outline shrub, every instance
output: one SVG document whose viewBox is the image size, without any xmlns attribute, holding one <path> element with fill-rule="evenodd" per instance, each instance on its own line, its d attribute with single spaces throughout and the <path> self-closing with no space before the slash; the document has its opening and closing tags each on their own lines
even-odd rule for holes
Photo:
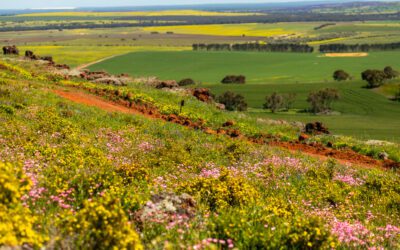
<svg viewBox="0 0 400 250">
<path fill-rule="evenodd" d="M 295 99 L 296 95 L 291 93 L 287 94 L 277 94 L 275 91 L 272 95 L 268 96 L 266 96 L 266 103 L 263 104 L 264 109 L 271 109 L 271 110 L 274 114 L 275 112 L 280 110 L 281 109 L 289 110 L 292 106 Z"/>
<path fill-rule="evenodd" d="M 233 75 L 229 75 L 222 79 L 221 83 L 226 84 L 244 84 L 246 81 L 246 77 L 242 75 L 237 75 L 239 76 Z"/>
<path fill-rule="evenodd" d="M 314 113 L 325 112 L 331 110 L 331 106 L 333 102 L 339 99 L 339 94 L 337 90 L 335 89 L 330 88 L 326 88 L 318 91 L 312 92 L 308 95 L 307 102 L 309 102 L 311 106 L 311 111 Z"/>
<path fill-rule="evenodd" d="M 351 78 L 349 74 L 346 72 L 342 70 L 336 70 L 333 75 L 333 79 L 337 81 L 342 81 L 349 80 Z"/>
<path fill-rule="evenodd" d="M 367 70 L 363 72 L 362 71 L 361 77 L 362 75 L 362 80 L 364 80 L 368 82 L 368 87 L 373 88 L 378 87 L 384 83 L 387 78 L 387 77 L 384 71 L 378 70 Z"/>
<path fill-rule="evenodd" d="M 194 80 L 190 78 L 185 78 L 187 79 L 183 79 L 177 83 L 179 84 L 177 85 L 181 86 L 194 85 L 195 83 L 195 81 Z"/>
<path fill-rule="evenodd" d="M 11 115 L 15 114 L 15 109 L 12 107 L 8 105 L 0 105 L 0 113 L 1 111 Z"/>
<path fill-rule="evenodd" d="M 284 100 L 283 96 L 275 92 L 269 96 L 266 96 L 266 103 L 264 103 L 264 109 L 269 109 L 274 113 L 282 108 L 284 104 Z"/>
<path fill-rule="evenodd" d="M 37 217 L 31 214 L 30 210 L 21 204 L 21 199 L 25 192 L 29 191 L 30 187 L 30 183 L 27 181 L 27 177 L 23 173 L 22 169 L 13 166 L 9 164 L 0 163 L 0 248 L 4 247 L 19 248 L 23 245 L 26 244 L 33 247 L 39 247 L 45 239 L 33 229 L 33 224 L 37 222 Z"/>
<path fill-rule="evenodd" d="M 397 93 L 395 93 L 394 98 L 394 100 L 400 101 L 400 86 L 399 89 Z"/>
<path fill-rule="evenodd" d="M 388 66 L 384 68 L 384 73 L 386 74 L 386 78 L 389 79 L 397 78 L 399 76 L 399 72 L 393 69 L 392 67 Z"/>
<path fill-rule="evenodd" d="M 75 249 L 128 249 L 139 250 L 143 249 L 138 236 L 122 208 L 119 200 L 106 193 L 103 197 L 101 197 L 94 201 L 85 201 L 82 209 L 73 214 L 69 212 L 63 216 L 59 222 L 63 230 L 61 239 L 57 244 L 62 248 L 66 248 L 65 244 L 73 244 L 67 248 Z"/>
<path fill-rule="evenodd" d="M 230 111 L 236 111 L 234 110 L 241 111 L 246 111 L 247 109 L 247 104 L 243 96 L 242 95 L 233 93 L 233 92 L 228 91 L 218 97 L 218 102 L 224 104 L 226 109 Z"/>
<path fill-rule="evenodd" d="M 179 190 L 181 192 L 187 193 L 196 197 L 203 203 L 207 205 L 208 209 L 212 211 L 228 208 L 232 206 L 242 206 L 255 201 L 259 195 L 256 189 L 245 182 L 243 178 L 231 176 L 228 172 L 223 170 L 218 177 L 201 177 L 186 182 L 180 185 Z"/>
</svg>

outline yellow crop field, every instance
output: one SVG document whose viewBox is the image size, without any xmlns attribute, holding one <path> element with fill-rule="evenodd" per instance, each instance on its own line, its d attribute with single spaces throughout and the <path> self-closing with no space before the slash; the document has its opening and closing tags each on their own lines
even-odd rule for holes
<svg viewBox="0 0 400 250">
<path fill-rule="evenodd" d="M 122 16 L 193 16 L 241 16 L 256 15 L 260 15 L 259 13 L 235 12 L 218 12 L 208 11 L 186 10 L 167 10 L 163 11 L 142 11 L 120 12 L 76 12 L 72 11 L 68 12 L 58 12 L 38 13 L 22 14 L 17 16 L 37 16 L 46 17 L 63 16 L 86 17 L 84 16 L 97 17 Z"/>
<path fill-rule="evenodd" d="M 315 45 L 326 44 L 330 43 L 337 42 L 344 40 L 348 39 L 347 38 L 341 37 L 340 38 L 336 38 L 324 40 L 318 41 L 309 42 L 308 44 L 311 45 Z"/>
<path fill-rule="evenodd" d="M 287 29 L 278 25 L 268 24 L 263 24 L 250 23 L 246 24 L 227 24 L 205 25 L 195 25 L 173 26 L 169 26 L 147 27 L 143 28 L 144 31 L 153 32 L 165 32 L 170 31 L 179 34 L 195 34 L 204 35 L 227 36 L 261 36 L 265 37 L 269 36 L 286 35 L 297 33 L 295 30 Z"/>
<path fill-rule="evenodd" d="M 35 54 L 43 56 L 53 56 L 54 60 L 58 63 L 67 64 L 72 67 L 76 67 L 80 65 L 86 64 L 106 58 L 131 52 L 142 51 L 176 51 L 191 50 L 191 47 L 173 47 L 139 46 L 20 46 L 20 51 L 30 50 L 34 52 Z"/>
</svg>

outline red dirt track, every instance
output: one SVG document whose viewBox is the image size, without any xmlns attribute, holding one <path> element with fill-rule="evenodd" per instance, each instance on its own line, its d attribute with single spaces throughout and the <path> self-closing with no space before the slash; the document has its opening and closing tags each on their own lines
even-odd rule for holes
<svg viewBox="0 0 400 250">
<path fill-rule="evenodd" d="M 364 155 L 358 153 L 350 149 L 333 149 L 321 144 L 308 144 L 297 141 L 287 142 L 280 141 L 272 136 L 265 135 L 264 137 L 256 139 L 247 137 L 243 135 L 237 130 L 222 127 L 216 130 L 203 126 L 203 122 L 197 122 L 190 121 L 187 117 L 183 117 L 174 115 L 163 115 L 159 114 L 158 110 L 154 108 L 144 108 L 140 106 L 130 105 L 123 102 L 116 103 L 94 95 L 79 90 L 71 89 L 67 91 L 57 89 L 51 91 L 64 98 L 74 102 L 100 108 L 101 109 L 110 112 L 119 112 L 129 114 L 143 115 L 149 118 L 158 119 L 178 124 L 196 129 L 200 129 L 207 134 L 224 135 L 234 138 L 241 138 L 259 144 L 267 144 L 274 147 L 278 147 L 287 149 L 293 152 L 300 152 L 324 160 L 328 158 L 332 158 L 338 160 L 341 164 L 356 165 L 371 168 L 400 168 L 400 164 L 390 160 L 383 161 Z"/>
</svg>

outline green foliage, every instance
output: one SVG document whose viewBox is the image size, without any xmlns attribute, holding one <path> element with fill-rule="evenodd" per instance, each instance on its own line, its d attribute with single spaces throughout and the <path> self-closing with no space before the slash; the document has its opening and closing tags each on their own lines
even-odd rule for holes
<svg viewBox="0 0 400 250">
<path fill-rule="evenodd" d="M 363 80 L 367 81 L 368 85 L 368 87 L 373 88 L 378 87 L 384 83 L 387 79 L 387 76 L 384 71 L 378 70 L 367 70 L 361 73 L 362 79 Z"/>
<path fill-rule="evenodd" d="M 296 96 L 297 95 L 292 93 L 286 94 L 278 94 L 275 92 L 270 95 L 265 97 L 266 102 L 263 104 L 264 109 L 269 109 L 274 113 L 284 108 L 284 109 L 288 111 L 292 106 L 294 102 Z"/>
<path fill-rule="evenodd" d="M 333 102 L 338 100 L 339 98 L 339 94 L 337 90 L 337 89 L 326 88 L 315 92 L 311 92 L 308 97 L 307 100 L 310 104 L 311 105 L 311 109 L 310 110 L 314 113 L 318 113 L 323 112 L 330 111 L 332 107 L 331 107 Z"/>
<path fill-rule="evenodd" d="M 388 66 L 384 68 L 384 73 L 386 74 L 386 78 L 389 79 L 397 78 L 400 75 L 398 71 L 394 70 L 391 66 Z"/>
<path fill-rule="evenodd" d="M 4 105 L 0 105 L 0 111 L 4 112 L 5 113 L 10 115 L 14 115 L 15 114 L 15 110 L 12 106 L 6 105 L 2 104 Z"/>
<path fill-rule="evenodd" d="M 226 109 L 230 111 L 246 111 L 247 109 L 247 104 L 243 96 L 242 95 L 233 93 L 233 92 L 228 91 L 221 95 L 217 98 L 218 102 L 224 104 Z"/>
<path fill-rule="evenodd" d="M 351 79 L 350 75 L 346 72 L 342 70 L 338 70 L 333 73 L 333 79 L 337 81 L 345 81 Z"/>
</svg>

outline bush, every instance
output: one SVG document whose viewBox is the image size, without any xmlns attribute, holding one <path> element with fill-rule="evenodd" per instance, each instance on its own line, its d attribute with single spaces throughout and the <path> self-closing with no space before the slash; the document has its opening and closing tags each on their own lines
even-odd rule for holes
<svg viewBox="0 0 400 250">
<path fill-rule="evenodd" d="M 266 103 L 264 103 L 264 109 L 269 109 L 274 113 L 282 108 L 284 104 L 284 100 L 283 96 L 275 92 L 269 96 L 266 96 Z"/>
<path fill-rule="evenodd" d="M 384 71 L 378 70 L 367 70 L 363 72 L 362 71 L 361 77 L 362 75 L 362 80 L 364 80 L 368 82 L 368 87 L 373 88 L 378 87 L 384 83 L 387 79 L 387 76 Z"/>
<path fill-rule="evenodd" d="M 400 101 L 400 87 L 398 91 L 394 96 L 394 100 Z"/>
<path fill-rule="evenodd" d="M 282 109 L 289 110 L 292 106 L 296 95 L 291 93 L 289 94 L 277 94 L 275 91 L 272 95 L 268 96 L 266 96 L 266 103 L 263 104 L 264 109 L 269 109 L 274 113 Z"/>
<path fill-rule="evenodd" d="M 339 94 L 337 90 L 335 89 L 330 88 L 326 88 L 318 91 L 312 92 L 308 95 L 307 102 L 309 102 L 311 106 L 311 110 L 313 113 L 317 113 L 324 112 L 331 110 L 331 106 L 333 102 L 339 99 Z"/>
<path fill-rule="evenodd" d="M 242 95 L 233 93 L 233 92 L 228 91 L 218 97 L 218 102 L 224 104 L 226 109 L 230 111 L 236 111 L 234 110 L 241 111 L 246 111 L 247 109 L 247 103 L 246 103 L 244 98 Z"/>
<path fill-rule="evenodd" d="M 180 185 L 179 190 L 181 192 L 187 193 L 196 197 L 203 203 L 207 205 L 209 210 L 213 211 L 226 209 L 233 206 L 242 206 L 256 201 L 256 200 L 259 195 L 256 189 L 245 182 L 243 178 L 230 176 L 228 172 L 223 170 L 218 177 L 200 177 Z"/>
<path fill-rule="evenodd" d="M 25 193 L 29 191 L 31 186 L 21 168 L 15 167 L 9 164 L 0 163 L 0 248 L 5 247 L 10 247 L 13 249 L 18 249 L 25 244 L 34 247 L 40 247 L 44 239 L 33 228 L 34 223 L 37 221 L 37 217 L 31 214 L 30 210 L 21 204 L 21 199 Z"/>
<path fill-rule="evenodd" d="M 138 236 L 122 208 L 119 200 L 113 198 L 108 193 L 94 201 L 85 201 L 82 209 L 78 211 L 74 214 L 70 212 L 64 216 L 59 222 L 63 230 L 61 240 L 57 243 L 61 248 L 80 249 L 126 249 L 139 250 L 143 249 Z M 68 247 L 65 244 L 73 244 Z"/>
<path fill-rule="evenodd" d="M 15 113 L 15 109 L 12 107 L 8 105 L 0 105 L 0 113 L 1 111 L 11 115 L 14 115 Z"/>
<path fill-rule="evenodd" d="M 388 66 L 384 68 L 384 73 L 386 74 L 386 78 L 389 79 L 397 78 L 399 76 L 399 72 L 394 70 L 392 67 Z"/>
<path fill-rule="evenodd" d="M 237 75 L 239 76 L 233 75 L 229 75 L 225 77 L 221 82 L 221 83 L 226 84 L 244 84 L 246 81 L 246 77 L 242 75 Z"/>
<path fill-rule="evenodd" d="M 350 75 L 346 72 L 342 70 L 339 70 L 335 71 L 333 75 L 333 79 L 337 81 L 343 81 L 351 79 Z"/>
<path fill-rule="evenodd" d="M 185 78 L 187 79 L 183 79 L 177 83 L 179 84 L 177 85 L 181 86 L 194 85 L 195 83 L 195 81 L 194 80 L 190 78 Z"/>
</svg>

